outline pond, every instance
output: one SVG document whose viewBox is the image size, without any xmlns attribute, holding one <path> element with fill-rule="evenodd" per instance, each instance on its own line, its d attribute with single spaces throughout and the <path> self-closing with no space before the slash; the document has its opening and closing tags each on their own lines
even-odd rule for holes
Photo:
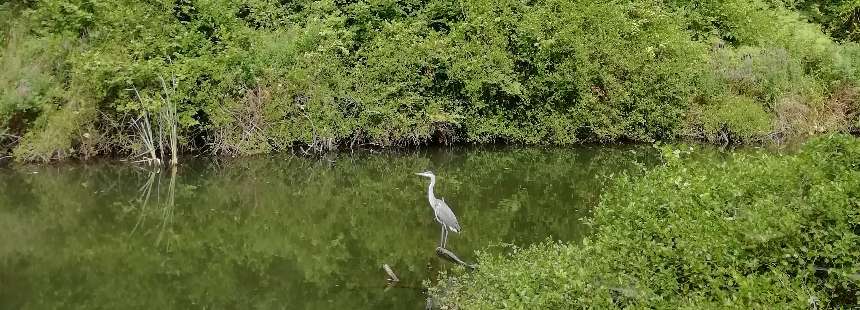
<svg viewBox="0 0 860 310">
<path fill-rule="evenodd" d="M 437 174 L 436 196 L 444 198 L 460 219 L 462 234 L 450 234 L 448 248 L 466 261 L 474 261 L 477 250 L 504 251 L 511 245 L 523 246 L 549 239 L 575 242 L 589 232 L 582 219 L 588 217 L 609 177 L 620 173 L 637 174 L 656 162 L 656 152 L 651 147 L 583 147 L 571 148 L 530 148 L 496 147 L 431 148 L 405 152 L 374 152 L 342 153 L 319 158 L 288 156 L 256 157 L 236 159 L 185 159 L 177 170 L 154 170 L 124 162 L 0 167 L 0 309 L 88 308 L 121 309 L 259 308 L 272 309 L 423 309 L 425 302 L 422 281 L 434 281 L 438 272 L 455 266 L 435 255 L 440 231 L 426 198 L 428 179 L 413 174 L 430 169 Z M 402 281 L 389 288 L 381 265 L 388 264 Z"/>
</svg>

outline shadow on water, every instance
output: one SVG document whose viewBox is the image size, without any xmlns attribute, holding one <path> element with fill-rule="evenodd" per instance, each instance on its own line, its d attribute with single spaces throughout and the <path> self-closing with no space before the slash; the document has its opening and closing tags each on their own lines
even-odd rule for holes
<svg viewBox="0 0 860 310">
<path fill-rule="evenodd" d="M 127 165 L 106 163 L 32 167 L 0 168 L 0 309 L 80 308 L 145 309 L 229 308 L 316 309 L 425 308 L 422 280 L 434 280 L 438 271 L 456 266 L 434 254 L 440 229 L 426 200 L 426 180 L 413 173 L 432 169 L 438 176 L 436 195 L 445 199 L 457 215 L 464 231 L 449 236 L 449 250 L 465 262 L 475 262 L 475 250 L 503 248 L 489 246 L 497 244 L 527 245 L 550 238 L 574 242 L 589 232 L 581 220 L 589 215 L 609 175 L 623 173 L 637 174 L 656 161 L 651 148 L 625 147 L 614 148 L 582 147 L 573 149 L 508 148 L 494 149 L 427 149 L 406 153 L 342 154 L 323 160 L 284 156 L 251 158 L 222 162 L 186 160 L 178 170 L 150 171 Z M 396 272 L 400 282 L 388 289 L 383 263 Z"/>
</svg>

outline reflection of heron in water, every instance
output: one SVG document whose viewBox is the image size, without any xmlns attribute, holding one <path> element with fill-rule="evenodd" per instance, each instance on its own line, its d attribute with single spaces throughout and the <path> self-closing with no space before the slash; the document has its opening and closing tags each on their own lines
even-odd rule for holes
<svg viewBox="0 0 860 310">
<path fill-rule="evenodd" d="M 415 174 L 430 178 L 430 184 L 428 188 L 428 198 L 431 208 L 433 209 L 436 221 L 439 222 L 442 227 L 442 233 L 440 241 L 440 247 L 445 248 L 447 242 L 448 230 L 458 233 L 460 232 L 460 226 L 455 215 L 445 202 L 441 199 L 437 199 L 434 194 L 433 190 L 436 180 L 435 175 L 430 171 Z"/>
</svg>

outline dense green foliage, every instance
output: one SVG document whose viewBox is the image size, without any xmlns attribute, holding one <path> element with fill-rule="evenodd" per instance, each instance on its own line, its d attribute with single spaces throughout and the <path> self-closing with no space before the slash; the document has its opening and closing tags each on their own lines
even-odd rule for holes
<svg viewBox="0 0 860 310">
<path fill-rule="evenodd" d="M 177 90 L 169 95 L 177 104 L 181 149 L 237 154 L 262 153 L 306 144 L 318 150 L 366 143 L 396 145 L 460 141 L 481 142 L 566 143 L 628 139 L 640 141 L 685 137 L 724 142 L 775 140 L 856 126 L 860 49 L 856 43 L 838 43 L 793 8 L 810 7 L 801 3 L 787 5 L 764 0 L 700 1 L 667 1 L 635 0 L 607 2 L 552 0 L 409 0 L 307 0 L 285 1 L 253 0 L 57 0 L 49 1 L 9 1 L 0 6 L 3 27 L 0 81 L 0 148 L 12 149 L 19 160 L 40 160 L 111 153 L 129 154 L 141 147 L 129 123 L 145 111 L 154 112 L 163 106 L 161 80 L 176 81 Z M 841 29 L 838 23 L 813 19 L 827 24 L 824 29 Z M 841 30 L 828 30 L 848 40 L 854 37 Z M 848 14 L 837 4 L 835 18 Z"/>
<path fill-rule="evenodd" d="M 595 234 L 579 244 L 548 243 L 502 255 L 482 254 L 478 271 L 450 276 L 431 290 L 442 303 L 464 309 L 486 309 L 509 308 L 522 309 L 621 308 L 701 309 L 730 308 L 754 309 L 775 308 L 806 309 L 852 307 L 860 303 L 860 139 L 843 136 L 833 136 L 808 142 L 797 155 L 783 156 L 767 154 L 733 155 L 723 163 L 695 162 L 685 159 L 687 151 L 665 151 L 666 164 L 640 177 L 623 177 L 602 196 L 594 215 Z"/>
<path fill-rule="evenodd" d="M 836 39 L 851 41 L 860 42 L 860 1 L 854 0 L 797 0 L 785 1 L 785 2 L 785 3 L 798 10 L 810 20 L 820 24 L 825 31 Z"/>
</svg>

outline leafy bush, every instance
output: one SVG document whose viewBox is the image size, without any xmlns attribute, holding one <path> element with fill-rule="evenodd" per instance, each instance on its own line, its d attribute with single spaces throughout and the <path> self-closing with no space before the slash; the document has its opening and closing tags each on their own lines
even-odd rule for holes
<svg viewBox="0 0 860 310">
<path fill-rule="evenodd" d="M 835 38 L 849 41 L 860 42 L 860 1 L 852 0 L 831 0 L 827 1 L 817 0 L 798 0 L 785 2 L 805 15 L 808 19 L 821 24 L 826 32 Z"/>
<path fill-rule="evenodd" d="M 767 112 L 757 103 L 753 100 L 747 97 L 738 96 L 726 98 L 726 101 L 708 108 L 703 115 L 703 122 L 704 132 L 709 140 L 730 142 L 733 141 L 747 141 L 755 139 L 761 139 L 771 131 L 771 118 Z"/>
<path fill-rule="evenodd" d="M 594 235 L 577 244 L 546 243 L 526 249 L 515 249 L 509 254 L 481 254 L 479 269 L 472 273 L 462 272 L 444 277 L 430 292 L 443 304 L 463 309 L 536 308 L 821 308 L 850 307 L 860 302 L 860 179 L 860 139 L 837 135 L 816 139 L 806 144 L 797 155 L 784 156 L 761 153 L 733 156 L 723 163 L 684 161 L 684 152 L 666 152 L 666 164 L 639 178 L 620 177 L 612 189 L 603 195 L 593 217 Z"/>
<path fill-rule="evenodd" d="M 56 76 L 56 71 L 62 70 L 63 62 L 69 42 L 59 37 L 51 37 L 35 38 L 27 36 L 28 26 L 12 21 L 6 21 L 8 28 L 4 28 L 0 42 L 2 49 L 0 56 L 0 63 L 3 69 L 0 73 L 0 152 L 6 152 L 5 147 L 8 141 L 19 141 L 24 134 L 29 132 L 39 117 L 54 109 L 65 94 L 65 88 Z M 8 6 L 4 5 L 0 10 L 13 10 Z"/>
<path fill-rule="evenodd" d="M 32 130 L 27 133 L 12 154 L 17 158 L 29 161 L 45 162 L 58 159 L 64 159 L 77 155 L 86 158 L 93 154 L 85 153 L 93 148 L 86 144 L 92 144 L 93 128 L 91 124 L 96 112 L 91 106 L 70 106 L 59 109 L 43 112 L 36 121 Z M 78 151 L 83 152 L 78 155 Z"/>
<path fill-rule="evenodd" d="M 436 141 L 550 143 L 564 144 L 591 141 L 674 139 L 681 135 L 708 138 L 701 121 L 687 122 L 699 111 L 720 111 L 721 115 L 740 114 L 717 106 L 748 97 L 765 110 L 754 118 L 779 119 L 778 103 L 789 99 L 811 111 L 821 111 L 824 102 L 842 89 L 860 86 L 856 61 L 851 46 L 837 44 L 814 24 L 803 21 L 799 13 L 765 1 L 675 1 L 631 0 L 622 2 L 481 0 L 352 1 L 306 0 L 288 2 L 249 0 L 182 1 L 66 0 L 14 2 L 0 6 L 0 16 L 16 16 L 12 22 L 26 30 L 3 35 L 6 46 L 2 60 L 12 68 L 0 78 L 3 99 L 0 129 L 21 136 L 34 129 L 34 120 L 83 97 L 95 110 L 94 117 L 78 124 L 98 129 L 100 150 L 127 154 L 135 148 L 129 120 L 159 107 L 141 102 L 133 90 L 150 99 L 161 93 L 160 79 L 177 78 L 176 98 L 181 148 L 186 151 L 210 150 L 216 153 L 246 154 L 276 151 L 302 145 L 318 151 L 355 144 L 412 145 Z M 31 96 L 19 96 L 16 90 L 25 81 L 39 81 Z M 758 132 L 738 135 L 738 143 L 760 140 Z M 812 122 L 823 113 L 807 113 Z M 836 124 L 822 131 L 844 130 Z M 75 96 L 63 94 L 74 86 Z"/>
</svg>

